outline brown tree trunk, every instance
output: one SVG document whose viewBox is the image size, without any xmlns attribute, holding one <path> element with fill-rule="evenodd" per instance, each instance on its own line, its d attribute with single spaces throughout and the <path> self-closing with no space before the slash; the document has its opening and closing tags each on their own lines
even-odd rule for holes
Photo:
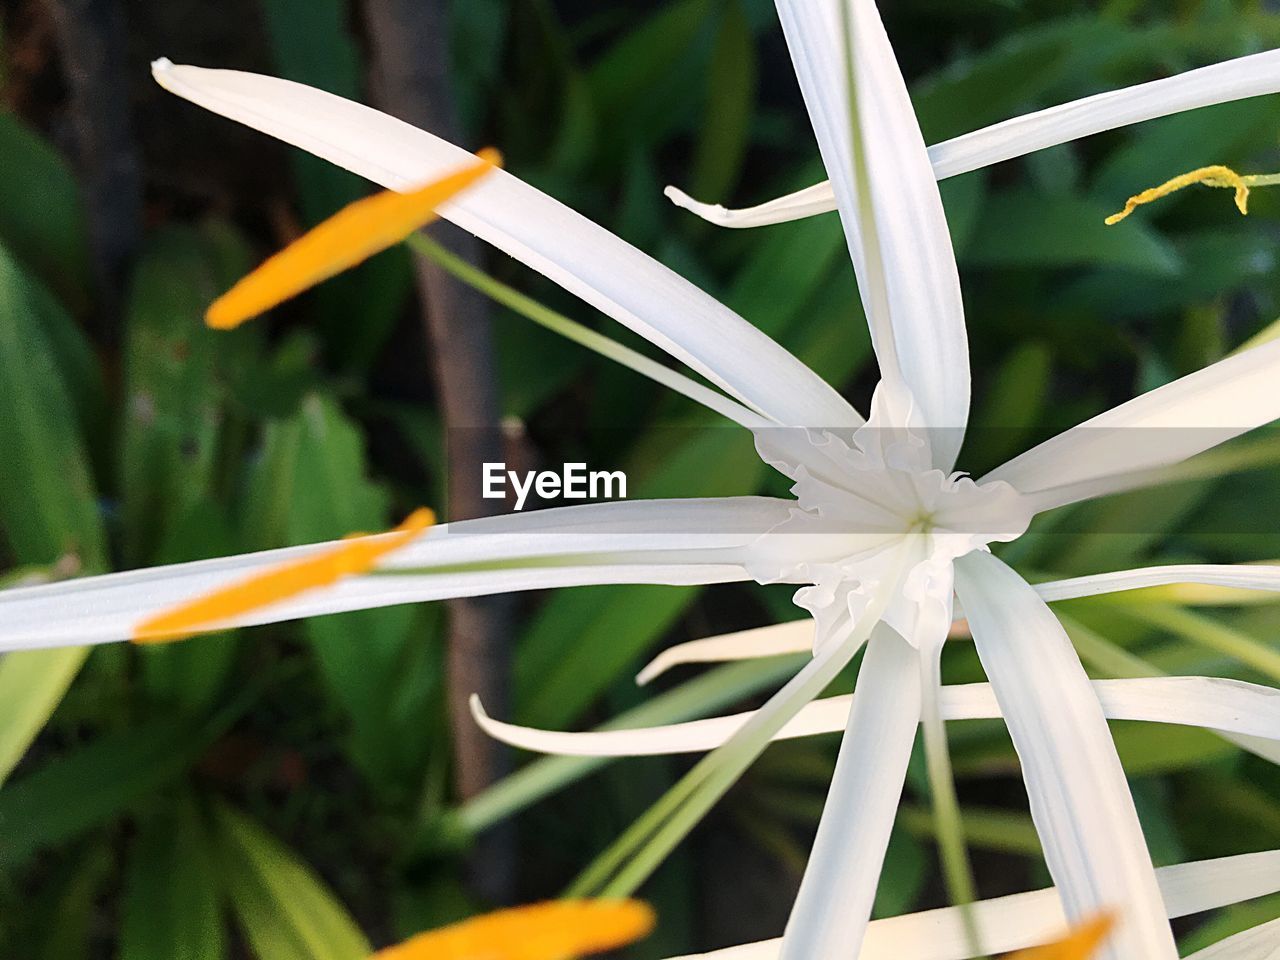
<svg viewBox="0 0 1280 960">
<path fill-rule="evenodd" d="M 448 441 L 448 519 L 464 519 L 494 513 L 495 501 L 481 499 L 479 463 L 503 460 L 488 304 L 481 295 L 460 284 L 423 257 L 415 261 L 417 288 L 425 313 L 427 339 Z M 455 142 L 460 139 L 449 75 L 447 15 L 443 0 L 364 0 L 364 15 L 371 46 L 374 100 L 389 113 Z M 449 603 L 448 678 L 457 790 L 464 799 L 473 796 L 507 771 L 506 751 L 480 731 L 469 714 L 468 699 L 473 692 L 500 711 L 506 707 L 509 670 L 510 602 L 505 598 L 458 599 Z M 514 832 L 501 827 L 482 837 L 473 854 L 472 877 L 478 892 L 499 903 L 510 899 L 515 873 Z M 471 263 L 478 262 L 478 242 L 450 224 L 437 224 L 430 229 L 435 239 Z"/>
<path fill-rule="evenodd" d="M 55 27 L 68 94 L 68 108 L 76 166 L 84 187 L 98 300 L 96 311 L 101 340 L 114 340 L 120 291 L 141 237 L 141 183 L 137 145 L 132 132 L 126 52 L 127 40 L 123 11 L 118 0 L 47 0 Z"/>
</svg>

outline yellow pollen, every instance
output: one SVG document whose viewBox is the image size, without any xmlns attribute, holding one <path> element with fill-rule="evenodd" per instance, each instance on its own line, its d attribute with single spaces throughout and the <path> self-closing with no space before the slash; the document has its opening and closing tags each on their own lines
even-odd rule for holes
<svg viewBox="0 0 1280 960">
<path fill-rule="evenodd" d="M 479 150 L 477 161 L 409 193 L 385 191 L 353 202 L 272 257 L 242 279 L 209 307 L 204 318 L 208 326 L 218 329 L 231 329 L 284 301 L 390 247 L 437 218 L 437 208 L 501 164 L 501 155 L 494 149 Z"/>
<path fill-rule="evenodd" d="M 435 523 L 433 511 L 423 508 L 414 512 L 395 530 L 383 535 L 349 539 L 329 550 L 298 560 L 288 562 L 164 611 L 145 620 L 134 628 L 132 640 L 136 643 L 163 643 L 187 638 L 195 634 L 223 628 L 229 620 L 317 588 L 328 586 L 344 578 L 366 572 L 385 556 L 406 545 Z"/>
<path fill-rule="evenodd" d="M 1250 182 L 1257 178 L 1243 177 L 1230 168 L 1222 165 L 1210 165 L 1180 175 L 1128 198 L 1123 210 L 1104 219 L 1107 225 L 1114 225 L 1127 217 L 1137 206 L 1147 204 L 1193 184 L 1232 189 L 1235 191 L 1235 204 L 1242 215 L 1247 215 L 1247 204 Z"/>
<path fill-rule="evenodd" d="M 1106 913 L 1083 922 L 1073 928 L 1065 938 L 1055 942 L 1024 950 L 1008 955 L 1004 960 L 1089 960 L 1096 952 L 1114 925 L 1114 918 Z"/>
<path fill-rule="evenodd" d="M 632 900 L 564 900 L 524 906 L 483 915 L 441 929 L 420 934 L 400 944 L 377 952 L 369 960 L 568 960 L 626 945 L 647 935 L 654 926 L 654 913 L 646 904 Z"/>
</svg>

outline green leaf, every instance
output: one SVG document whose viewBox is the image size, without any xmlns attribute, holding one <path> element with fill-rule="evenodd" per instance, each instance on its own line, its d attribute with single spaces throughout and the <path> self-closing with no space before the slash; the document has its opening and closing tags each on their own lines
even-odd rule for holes
<svg viewBox="0 0 1280 960">
<path fill-rule="evenodd" d="M 16 263 L 0 247 L 0 450 L 0 528 L 20 563 L 49 563 L 68 553 L 77 557 L 84 568 L 101 569 L 106 563 L 105 534 L 69 391 L 40 321 L 37 289 Z"/>
<path fill-rule="evenodd" d="M 183 797 L 176 805 L 162 809 L 141 824 L 129 852 L 125 880 L 117 960 L 222 960 L 224 953 L 224 934 L 221 913 L 221 895 L 215 869 L 215 854 L 207 828 L 191 798 Z"/>
<path fill-rule="evenodd" d="M 627 136 L 615 136 L 601 143 L 601 148 L 623 148 L 634 142 L 650 145 L 662 141 L 697 101 L 687 96 L 688 84 L 706 76 L 704 68 L 691 69 L 691 55 L 706 32 L 711 0 L 678 0 L 664 6 L 618 41 L 595 62 L 587 74 L 587 81 L 596 105 L 597 114 L 614 133 L 625 130 Z"/>
<path fill-rule="evenodd" d="M 221 875 L 235 914 L 259 960 L 363 960 L 371 952 L 369 944 L 349 914 L 317 874 L 292 851 L 255 822 L 231 808 L 221 804 L 215 809 L 216 832 L 214 843 Z"/>
<path fill-rule="evenodd" d="M 1210 731 L 1197 728 L 1124 721 L 1112 723 L 1112 731 L 1118 753 L 1128 775 L 1134 777 L 1173 772 L 1213 762 L 1237 753 L 1238 747 Z"/>
<path fill-rule="evenodd" d="M 110 432 L 107 426 L 110 411 L 101 367 L 93 345 L 75 320 L 50 292 L 37 282 L 27 284 L 31 303 L 36 312 L 54 360 L 60 372 L 78 419 L 80 432 L 91 445 L 94 462 L 106 460 Z"/>
<path fill-rule="evenodd" d="M 36 956 L 41 960 L 81 960 L 88 955 L 95 932 L 95 922 L 99 919 L 100 903 L 111 877 L 113 861 L 105 844 L 94 844 L 83 856 L 78 857 L 61 887 L 40 931 L 39 948 L 31 952 L 31 944 L 24 944 L 23 954 Z"/>
<path fill-rule="evenodd" d="M 196 721 L 176 721 L 169 716 L 102 736 L 87 745 L 58 754 L 27 776 L 0 789 L 0 866 L 16 868 L 38 849 L 63 842 L 120 814 L 181 774 L 245 711 L 260 689 L 253 685 L 215 716 Z"/>
<path fill-rule="evenodd" d="M 420 732 L 435 691 L 428 663 L 421 657 L 432 630 L 410 630 L 422 624 L 413 607 L 401 606 L 310 618 L 304 627 L 327 685 L 352 721 L 352 758 L 381 784 L 405 783 L 419 768 L 429 741 Z M 385 490 L 367 477 L 363 438 L 358 428 L 332 401 L 312 396 L 294 421 L 277 428 L 277 455 L 291 458 L 292 463 L 272 468 L 280 486 L 261 495 L 277 503 L 287 503 L 286 533 L 291 544 L 340 538 L 352 532 L 381 530 L 388 525 L 389 498 Z"/>
<path fill-rule="evenodd" d="M 0 450 L 0 527 L 18 562 L 44 564 L 70 554 L 91 571 L 106 565 L 105 534 L 81 437 L 72 406 L 68 378 L 76 375 L 83 360 L 74 327 L 56 303 L 0 249 Z M 0 661 L 0 784 L 4 781 L 56 708 L 88 654 L 87 649 L 67 648 L 10 654 Z M 51 337 L 60 339 L 65 349 L 56 350 Z"/>
<path fill-rule="evenodd" d="M 965 460 L 967 467 L 977 475 L 1003 462 L 1026 447 L 1031 434 L 1038 424 L 1048 398 L 1052 363 L 1051 351 L 1044 342 L 1032 341 L 1017 347 L 1005 357 L 996 374 L 966 436 Z"/>
<path fill-rule="evenodd" d="M 54 711 L 77 674 L 89 652 L 89 647 L 66 647 L 53 649 L 11 653 L 0 658 L 0 785 L 5 781 Z"/>
<path fill-rule="evenodd" d="M 205 327 L 202 316 L 209 303 L 221 292 L 221 276 L 209 245 L 194 229 L 170 228 L 156 235 L 145 250 L 136 271 L 127 309 L 127 327 L 124 351 L 124 418 L 121 459 L 122 513 L 129 561 L 138 564 L 150 559 L 179 519 L 207 501 L 214 483 L 222 397 L 217 371 L 220 334 Z"/>
<path fill-rule="evenodd" d="M 87 226 L 78 185 L 69 164 L 37 133 L 12 114 L 0 113 L 0 155 L 4 158 L 5 176 L 0 183 L 0 242 L 12 250 L 51 287 L 77 308 L 86 304 L 89 283 Z"/>
<path fill-rule="evenodd" d="M 1023 189 L 992 192 L 965 248 L 964 262 L 967 266 L 1059 268 L 1087 266 L 1103 266 L 1174 277 L 1184 268 L 1183 260 L 1171 244 L 1134 217 L 1110 228 L 1102 221 L 1116 209 L 1082 198 L 1038 195 Z"/>
<path fill-rule="evenodd" d="M 714 198 L 726 197 L 737 180 L 747 148 L 756 90 L 756 51 L 749 24 L 740 2 L 729 3 L 720 22 L 713 50 L 708 78 L 706 111 L 696 149 L 690 182 L 694 196 Z"/>
</svg>

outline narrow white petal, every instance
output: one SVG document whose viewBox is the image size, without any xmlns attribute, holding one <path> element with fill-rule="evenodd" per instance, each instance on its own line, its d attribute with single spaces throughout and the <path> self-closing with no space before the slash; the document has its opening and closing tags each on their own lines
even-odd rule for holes
<svg viewBox="0 0 1280 960">
<path fill-rule="evenodd" d="M 776 656 L 812 651 L 814 644 L 814 625 L 813 620 L 805 619 L 681 643 L 665 649 L 638 673 L 637 684 L 645 685 L 676 666 L 693 663 L 714 663 Z"/>
<path fill-rule="evenodd" d="M 441 215 L 528 265 L 673 355 L 756 410 L 787 425 L 832 426 L 858 425 L 860 418 L 835 390 L 774 341 L 684 279 L 598 225 L 504 171 L 495 171 L 442 209 Z M 406 190 L 473 161 L 473 155 L 437 137 L 368 107 L 298 83 L 257 74 L 174 65 L 164 59 L 153 64 L 153 75 L 164 88 L 201 106 L 294 145 L 389 188 Z"/>
<path fill-rule="evenodd" d="M 1161 867 L 1155 872 L 1168 918 L 1177 918 L 1207 911 L 1280 891 L 1280 850 Z M 857 960 L 967 960 L 971 957 L 960 909 L 950 907 L 872 921 Z M 1052 941 L 1066 933 L 1067 923 L 1057 891 L 1048 889 L 977 902 L 972 906 L 985 948 L 992 953 L 1003 953 Z M 782 940 L 776 938 L 672 960 L 778 960 Z"/>
<path fill-rule="evenodd" d="M 1276 919 L 1228 937 L 1209 947 L 1188 955 L 1187 960 L 1280 960 L 1280 919 Z"/>
<path fill-rule="evenodd" d="M 1120 405 L 1037 446 L 986 475 L 982 482 L 1003 480 L 1030 497 L 1038 511 L 1106 492 L 1105 486 L 1110 480 L 1124 484 L 1128 475 L 1172 465 L 1280 417 L 1280 339 L 1227 358 Z"/>
<path fill-rule="evenodd" d="M 776 0 L 780 17 L 826 169 L 832 179 L 883 378 L 891 383 L 902 377 L 927 427 L 937 431 L 932 438 L 935 466 L 949 471 L 959 448 L 968 415 L 970 385 L 967 343 L 958 275 L 943 207 L 909 95 L 873 0 Z M 852 130 L 849 75 L 845 48 L 845 15 L 851 17 L 859 131 Z M 867 183 L 861 185 L 854 166 L 858 153 L 855 135 L 860 139 Z M 859 191 L 869 191 L 869 208 Z"/>
<path fill-rule="evenodd" d="M 1155 677 L 1090 681 L 1107 719 L 1164 723 L 1198 727 L 1268 742 L 1280 742 L 1280 690 L 1249 682 L 1212 677 Z M 611 757 L 662 755 L 708 751 L 721 745 L 749 720 L 753 712 L 637 729 L 582 732 L 547 731 L 500 722 L 488 717 L 477 700 L 472 708 L 480 725 L 493 737 L 518 748 L 541 753 L 578 756 Z M 784 740 L 843 731 L 849 723 L 851 695 L 819 699 L 805 706 L 773 739 Z M 939 703 L 942 720 L 998 719 L 1003 716 L 990 683 L 942 686 Z"/>
<path fill-rule="evenodd" d="M 929 151 L 940 179 L 971 171 L 1052 146 L 1113 129 L 1214 104 L 1280 92 L 1280 51 L 1271 50 L 1187 71 L 1177 75 L 1106 92 L 1008 120 L 940 144 Z"/>
<path fill-rule="evenodd" d="M 956 587 L 968 617 L 980 658 L 996 694 L 1022 765 L 1033 817 L 1044 847 L 1047 864 L 1061 894 L 1067 915 L 1076 922 L 1109 910 L 1119 913 L 1119 926 L 1109 938 L 1099 960 L 1178 957 L 1137 814 L 1101 706 L 1065 632 L 1041 598 L 1015 572 L 992 555 L 975 551 L 956 562 Z"/>
<path fill-rule="evenodd" d="M 795 220 L 834 211 L 836 207 L 834 191 L 829 180 L 814 185 L 765 203 L 748 208 L 734 209 L 715 204 L 700 202 L 673 185 L 665 188 L 664 195 L 675 204 L 718 226 L 733 228 L 756 227 Z"/>
<path fill-rule="evenodd" d="M 746 496 L 716 500 L 627 501 L 552 509 L 438 526 L 389 557 L 380 565 L 384 570 L 431 568 L 431 573 L 353 577 L 228 622 L 226 626 L 250 625 L 387 605 L 560 586 L 599 583 L 709 583 L 748 579 L 734 556 L 787 514 L 787 502 Z M 129 638 L 140 621 L 172 607 L 287 562 L 334 545 L 318 544 L 94 577 L 0 592 L 0 650 L 110 642 Z"/>
<path fill-rule="evenodd" d="M 1263 591 L 1280 591 L 1280 566 L 1259 564 L 1180 564 L 1131 569 L 1035 584 L 1035 591 L 1048 602 L 1175 584 L 1193 584 Z"/>
<path fill-rule="evenodd" d="M 921 714 L 921 687 L 920 652 L 883 623 L 872 634 L 856 684 L 847 728 L 810 858 L 787 926 L 780 955 L 783 960 L 809 960 L 820 957 L 858 956 L 869 918 Z"/>
<path fill-rule="evenodd" d="M 1280 92 L 1280 51 L 1271 50 L 1188 71 L 1182 74 L 1103 93 L 1021 116 L 930 146 L 928 153 L 936 177 L 940 180 L 1011 159 L 1042 149 L 1116 128 L 1209 105 Z M 836 210 L 836 197 L 829 180 L 754 207 L 736 210 L 697 201 L 669 188 L 667 195 L 679 205 L 720 226 L 749 227 L 788 221 Z"/>
</svg>

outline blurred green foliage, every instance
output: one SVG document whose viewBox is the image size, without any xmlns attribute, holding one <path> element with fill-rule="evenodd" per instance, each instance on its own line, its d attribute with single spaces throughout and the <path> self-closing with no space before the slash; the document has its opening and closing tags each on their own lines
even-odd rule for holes
<svg viewBox="0 0 1280 960">
<path fill-rule="evenodd" d="M 453 800 L 441 659 L 440 608 L 378 610 L 263 628 L 160 649 L 68 649 L 7 655 L 0 668 L 0 955 L 40 958 L 339 960 L 473 909 L 460 866 L 472 832 L 519 813 L 522 898 L 550 896 L 676 776 L 681 762 L 538 759 L 461 808 Z M 392 358 L 428 370 L 409 305 L 409 254 L 397 249 L 303 298 L 272 321 L 227 336 L 201 327 L 204 305 L 280 239 L 251 218 L 171 202 L 137 258 L 114 336 L 90 338 L 94 299 L 84 201 L 46 117 L 7 114 L 0 128 L 0 556 L 11 584 L 252 550 L 378 528 L 420 503 L 440 503 L 443 433 L 427 390 L 400 386 Z M 664 202 L 660 186 L 670 180 L 711 201 L 755 203 L 822 176 L 768 0 L 667 0 L 639 5 L 470 0 L 453 3 L 453 81 L 470 142 L 500 144 L 513 171 L 593 217 L 722 298 L 864 404 L 875 375 L 842 235 L 833 216 L 745 232 L 718 232 Z M 1114 403 L 1217 359 L 1276 318 L 1275 246 L 1280 200 L 1259 190 L 1244 221 L 1218 191 L 1187 191 L 1109 231 L 1100 222 L 1133 191 L 1207 162 L 1266 172 L 1280 167 L 1280 98 L 1270 96 L 1140 125 L 951 180 L 942 185 L 962 269 L 975 374 L 975 427 L 960 464 L 974 473 Z M 885 11 L 930 143 L 1044 105 L 1277 45 L 1280 16 L 1249 0 L 1117 0 L 1085 6 L 1063 0 L 916 0 Z M 512 711 L 520 722 L 583 729 L 618 713 L 631 724 L 688 718 L 748 703 L 787 672 L 785 662 L 725 666 L 641 698 L 630 674 L 662 642 L 796 617 L 784 591 L 746 587 L 591 587 L 520 599 Z M 780 492 L 743 438 L 643 380 L 496 308 L 502 404 L 549 460 L 573 450 L 627 465 L 636 497 Z M 835 754 L 826 738 L 773 748 L 648 890 L 665 922 L 637 957 L 776 934 L 803 863 Z M 1187 483 L 1048 515 L 1004 554 L 1032 575 L 1071 575 L 1151 562 L 1280 558 L 1280 535 L 1259 522 L 1280 500 L 1280 451 L 1264 436 Z M 1280 846 L 1280 772 L 1205 732 L 1119 723 L 1114 729 L 1159 863 Z M 1200 610 L 1140 594 L 1062 605 L 1076 643 L 1094 675 L 1205 673 L 1278 682 L 1280 609 L 1265 604 Z M 1046 881 L 1010 744 L 999 723 L 952 724 L 955 763 L 982 892 L 990 896 Z M 365 66 L 346 0 L 258 0 L 267 69 L 358 98 Z M 891 914 L 940 902 L 924 774 L 915 769 L 891 848 L 877 912 Z M 297 154 L 287 194 L 300 223 L 313 223 L 368 189 L 352 176 Z M 494 257 L 494 275 L 638 349 L 648 348 L 530 273 Z M 1196 946 L 1280 912 L 1276 899 L 1222 910 L 1188 935 Z M 948 681 L 981 679 L 973 648 L 957 641 L 945 655 Z M 216 152 L 224 125 L 198 125 L 202 148 Z M 668 424 L 707 425 L 672 448 Z M 149 172 L 153 191 L 178 190 L 162 168 Z"/>
</svg>

